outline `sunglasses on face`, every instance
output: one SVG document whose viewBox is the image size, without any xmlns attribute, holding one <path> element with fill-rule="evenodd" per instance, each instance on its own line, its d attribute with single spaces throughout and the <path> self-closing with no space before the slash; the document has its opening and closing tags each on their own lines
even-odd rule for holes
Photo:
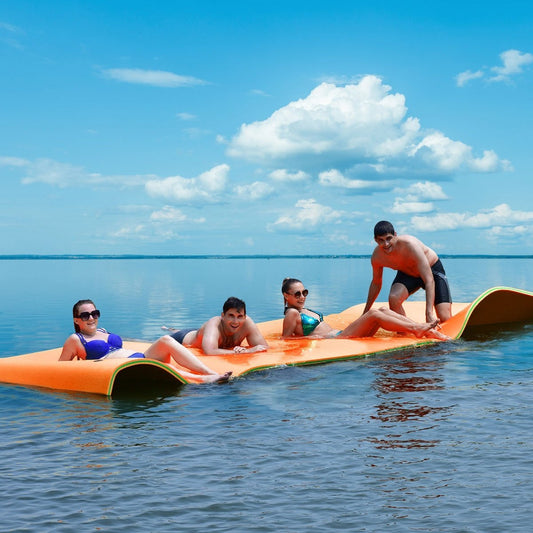
<svg viewBox="0 0 533 533">
<path fill-rule="evenodd" d="M 88 321 L 91 317 L 94 319 L 100 318 L 101 314 L 99 310 L 94 310 L 91 312 L 80 312 L 77 318 L 79 318 L 83 321 Z"/>
<path fill-rule="evenodd" d="M 291 294 L 295 297 L 296 298 L 300 298 L 301 296 L 306 297 L 308 296 L 309 292 L 307 289 L 302 290 L 304 291 L 297 291 Z M 292 293 L 288 293 L 290 294 Z"/>
</svg>

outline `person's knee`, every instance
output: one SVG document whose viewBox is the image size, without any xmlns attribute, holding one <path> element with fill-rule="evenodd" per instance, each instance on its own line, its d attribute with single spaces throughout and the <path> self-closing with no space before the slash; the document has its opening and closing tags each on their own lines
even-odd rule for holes
<svg viewBox="0 0 533 533">
<path fill-rule="evenodd" d="M 443 304 L 439 304 L 435 306 L 437 315 L 441 322 L 444 322 L 450 319 L 452 315 L 451 308 L 451 304 L 445 303 Z"/>
<path fill-rule="evenodd" d="M 382 321 L 386 316 L 387 312 L 391 312 L 389 308 L 385 306 L 381 306 L 381 307 L 373 309 L 373 311 L 372 318 L 376 320 L 377 321 Z"/>
<path fill-rule="evenodd" d="M 391 292 L 389 295 L 389 305 L 390 309 L 395 310 L 401 308 L 403 303 L 405 299 L 402 295 L 396 292 Z"/>
<path fill-rule="evenodd" d="M 374 320 L 378 318 L 382 313 L 383 315 L 383 307 L 379 307 L 381 308 L 372 308 L 365 314 L 367 314 L 369 319 L 373 319 Z"/>
<path fill-rule="evenodd" d="M 164 335 L 158 339 L 157 343 L 161 345 L 162 346 L 168 347 L 172 346 L 173 343 L 176 342 L 170 335 Z"/>
<path fill-rule="evenodd" d="M 391 288 L 389 295 L 389 305 L 391 309 L 400 308 L 405 300 L 408 298 L 409 294 L 406 288 L 403 284 L 398 283 L 394 283 Z"/>
</svg>

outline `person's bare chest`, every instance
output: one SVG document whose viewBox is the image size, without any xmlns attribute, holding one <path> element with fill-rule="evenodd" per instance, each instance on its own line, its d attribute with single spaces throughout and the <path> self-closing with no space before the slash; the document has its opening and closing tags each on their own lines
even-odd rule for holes
<svg viewBox="0 0 533 533">
<path fill-rule="evenodd" d="M 380 261 L 384 267 L 400 271 L 412 276 L 419 277 L 420 275 L 417 260 L 400 249 L 397 249 L 388 254 L 384 253 L 381 256 Z"/>
<path fill-rule="evenodd" d="M 241 344 L 245 337 L 244 333 L 240 331 L 232 334 L 223 331 L 219 331 L 219 348 L 226 349 L 231 349 Z"/>
</svg>

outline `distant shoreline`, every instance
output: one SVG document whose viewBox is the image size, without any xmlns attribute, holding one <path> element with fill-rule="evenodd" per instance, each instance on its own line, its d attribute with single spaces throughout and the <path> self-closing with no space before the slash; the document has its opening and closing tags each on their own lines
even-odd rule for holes
<svg viewBox="0 0 533 533">
<path fill-rule="evenodd" d="M 223 259 L 227 260 L 242 259 L 345 259 L 370 258 L 371 254 L 344 254 L 288 255 L 264 255 L 220 254 L 186 255 L 154 255 L 132 254 L 117 255 L 109 254 L 22 254 L 14 254 L 10 255 L 0 255 L 0 260 L 129 260 L 133 259 L 137 260 L 150 259 L 185 259 L 189 260 L 206 259 Z M 500 255 L 478 254 L 439 254 L 440 258 L 467 259 L 533 259 L 533 255 L 518 255 L 506 254 Z"/>
</svg>

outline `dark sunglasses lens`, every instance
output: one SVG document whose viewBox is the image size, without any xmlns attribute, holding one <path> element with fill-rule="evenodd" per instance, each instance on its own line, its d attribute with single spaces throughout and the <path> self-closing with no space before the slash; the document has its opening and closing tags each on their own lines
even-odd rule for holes
<svg viewBox="0 0 533 533">
<path fill-rule="evenodd" d="M 91 312 L 83 312 L 78 315 L 78 319 L 79 318 L 84 321 L 88 321 L 92 315 L 93 320 L 100 317 L 100 312 L 99 310 L 95 310 Z"/>
<path fill-rule="evenodd" d="M 308 291 L 309 290 L 305 289 L 302 291 L 296 291 L 293 295 L 294 297 L 299 298 L 303 295 L 305 297 L 307 297 L 308 293 Z"/>
</svg>

